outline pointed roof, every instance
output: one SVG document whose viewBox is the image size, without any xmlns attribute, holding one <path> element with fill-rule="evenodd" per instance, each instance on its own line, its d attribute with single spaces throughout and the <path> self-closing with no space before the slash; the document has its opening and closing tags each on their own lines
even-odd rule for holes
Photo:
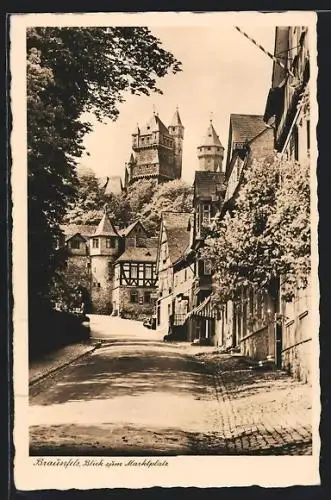
<svg viewBox="0 0 331 500">
<path fill-rule="evenodd" d="M 128 164 L 133 164 L 135 161 L 132 151 L 129 159 Z"/>
<path fill-rule="evenodd" d="M 192 216 L 191 213 L 185 212 L 162 212 L 162 221 L 166 232 L 167 238 L 169 255 L 171 263 L 175 262 L 182 256 L 189 245 L 190 239 L 189 222 Z"/>
<path fill-rule="evenodd" d="M 220 141 L 219 137 L 214 128 L 211 120 L 210 119 L 210 123 L 207 130 L 206 134 L 202 140 L 200 146 L 198 147 L 211 146 L 216 146 L 221 147 L 224 149 Z"/>
<path fill-rule="evenodd" d="M 178 107 L 177 107 L 174 115 L 172 120 L 170 124 L 170 126 L 176 127 L 177 126 L 183 126 L 181 120 L 179 113 Z"/>
<path fill-rule="evenodd" d="M 105 191 L 104 193 L 105 195 L 116 194 L 121 194 L 123 190 L 122 180 L 120 176 L 112 176 L 108 178 L 107 183 L 105 187 Z"/>
<path fill-rule="evenodd" d="M 152 117 L 140 131 L 141 135 L 148 134 L 157 131 L 168 135 L 169 133 L 167 128 L 157 114 L 154 113 Z"/>
<path fill-rule="evenodd" d="M 132 135 L 135 135 L 140 134 L 140 129 L 138 123 L 137 124 L 134 130 Z"/>
<path fill-rule="evenodd" d="M 95 233 L 91 236 L 119 236 L 119 235 L 116 230 L 114 225 L 113 225 L 106 212 L 105 212 L 98 226 L 95 231 Z"/>
<path fill-rule="evenodd" d="M 126 237 L 127 237 L 134 228 L 138 225 L 140 225 L 145 232 L 146 234 L 147 232 L 143 224 L 140 220 L 136 220 L 136 221 L 132 223 L 128 226 L 120 231 L 120 235 Z"/>
</svg>

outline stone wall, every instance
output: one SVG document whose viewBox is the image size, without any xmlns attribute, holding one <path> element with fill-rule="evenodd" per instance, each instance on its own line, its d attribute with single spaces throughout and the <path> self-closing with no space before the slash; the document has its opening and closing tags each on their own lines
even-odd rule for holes
<svg viewBox="0 0 331 500">
<path fill-rule="evenodd" d="M 110 314 L 112 311 L 112 275 L 113 269 L 109 265 L 112 261 L 112 257 L 100 256 L 93 256 L 91 260 L 92 283 L 91 284 L 92 313 L 100 314 Z"/>
<path fill-rule="evenodd" d="M 312 339 L 309 339 L 287 349 L 282 351 L 282 367 L 290 374 L 297 379 L 304 382 L 309 382 L 311 379 L 311 361 Z"/>
<path fill-rule="evenodd" d="M 137 288 L 133 287 L 124 286 L 120 286 L 113 290 L 113 308 L 116 313 L 126 318 L 131 319 L 129 318 L 135 319 L 142 320 L 154 314 L 154 307 L 153 303 L 148 304 L 144 302 L 144 293 L 147 292 L 153 293 L 156 291 L 148 287 Z M 132 290 L 138 292 L 138 303 L 131 303 L 130 299 Z"/>
<path fill-rule="evenodd" d="M 269 356 L 275 357 L 275 335 L 274 326 L 272 323 L 271 325 L 267 325 L 263 328 L 259 330 L 248 335 L 240 340 L 240 350 L 243 355 L 250 357 L 257 360 L 265 360 Z"/>
<path fill-rule="evenodd" d="M 311 356 L 310 352 L 312 348 L 312 337 L 318 335 L 317 325 L 312 322 L 313 315 L 309 314 L 312 308 L 311 301 L 311 287 L 304 290 L 298 290 L 296 295 L 293 301 L 289 303 L 282 303 L 285 322 L 283 327 L 282 348 L 282 367 L 297 379 L 305 381 L 310 381 L 311 377 Z"/>
</svg>

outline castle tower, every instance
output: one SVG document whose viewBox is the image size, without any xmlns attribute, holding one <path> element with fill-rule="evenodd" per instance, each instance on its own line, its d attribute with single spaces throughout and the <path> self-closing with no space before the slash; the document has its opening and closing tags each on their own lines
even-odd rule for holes
<svg viewBox="0 0 331 500">
<path fill-rule="evenodd" d="M 176 174 L 177 178 L 181 178 L 182 170 L 182 154 L 183 148 L 184 130 L 179 113 L 178 107 L 177 106 L 174 116 L 170 125 L 168 129 L 170 133 L 174 138 L 175 144 L 175 154 L 174 152 L 175 164 Z"/>
<path fill-rule="evenodd" d="M 137 126 L 132 135 L 132 148 L 134 152 L 134 157 L 125 168 L 127 172 L 125 176 L 126 186 L 139 179 L 155 179 L 159 183 L 180 178 L 181 174 L 183 129 L 177 109 L 174 119 L 173 125 L 168 129 L 159 117 L 157 113 L 154 112 L 150 120 L 142 127 Z"/>
<path fill-rule="evenodd" d="M 225 183 L 224 185 L 225 174 L 222 168 L 222 164 L 224 153 L 224 149 L 214 128 L 211 119 L 206 134 L 198 148 L 199 169 L 195 172 L 193 205 L 195 213 L 195 234 L 196 239 L 204 239 L 207 233 L 207 228 L 211 221 L 220 210 L 223 204 L 225 192 Z"/>
<path fill-rule="evenodd" d="M 121 238 L 107 215 L 105 206 L 105 212 L 95 232 L 90 238 L 91 277 L 91 287 L 92 309 L 93 313 L 106 314 L 111 314 L 112 294 L 113 270 L 113 264 L 121 252 Z"/>
<path fill-rule="evenodd" d="M 222 172 L 222 165 L 224 154 L 224 148 L 221 143 L 219 137 L 216 132 L 214 128 L 211 119 L 206 134 L 202 140 L 201 144 L 198 148 L 199 170 L 202 171 L 218 172 Z"/>
</svg>

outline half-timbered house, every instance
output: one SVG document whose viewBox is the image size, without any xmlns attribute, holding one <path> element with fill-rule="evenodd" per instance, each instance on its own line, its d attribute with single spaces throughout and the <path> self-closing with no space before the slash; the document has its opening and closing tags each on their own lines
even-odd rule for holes
<svg viewBox="0 0 331 500">
<path fill-rule="evenodd" d="M 156 247 L 128 247 L 125 251 L 116 261 L 114 265 L 113 302 L 113 314 L 128 317 L 139 318 L 153 314 L 154 309 L 156 285 L 157 281 L 156 272 L 156 255 L 157 251 Z"/>
</svg>

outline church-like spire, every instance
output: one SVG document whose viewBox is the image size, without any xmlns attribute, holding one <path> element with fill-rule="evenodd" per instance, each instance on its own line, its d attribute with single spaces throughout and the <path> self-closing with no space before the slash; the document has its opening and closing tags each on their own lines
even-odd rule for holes
<svg viewBox="0 0 331 500">
<path fill-rule="evenodd" d="M 220 141 L 219 137 L 214 128 L 212 121 L 210 118 L 210 122 L 207 131 L 200 144 L 200 147 L 209 146 L 216 146 L 221 147 L 224 149 Z"/>
<path fill-rule="evenodd" d="M 134 163 L 135 162 L 134 157 L 132 152 L 131 152 L 128 164 L 129 164 L 129 165 Z"/>
<path fill-rule="evenodd" d="M 179 110 L 177 105 L 175 113 L 172 120 L 170 124 L 171 127 L 183 126 L 181 120 L 179 113 Z"/>
<path fill-rule="evenodd" d="M 104 213 L 102 218 L 93 236 L 118 236 L 118 234 L 115 228 L 107 214 L 107 204 L 105 204 L 104 209 Z"/>
<path fill-rule="evenodd" d="M 137 122 L 136 128 L 134 130 L 133 135 L 138 135 L 140 134 L 140 130 L 139 125 Z"/>
</svg>

